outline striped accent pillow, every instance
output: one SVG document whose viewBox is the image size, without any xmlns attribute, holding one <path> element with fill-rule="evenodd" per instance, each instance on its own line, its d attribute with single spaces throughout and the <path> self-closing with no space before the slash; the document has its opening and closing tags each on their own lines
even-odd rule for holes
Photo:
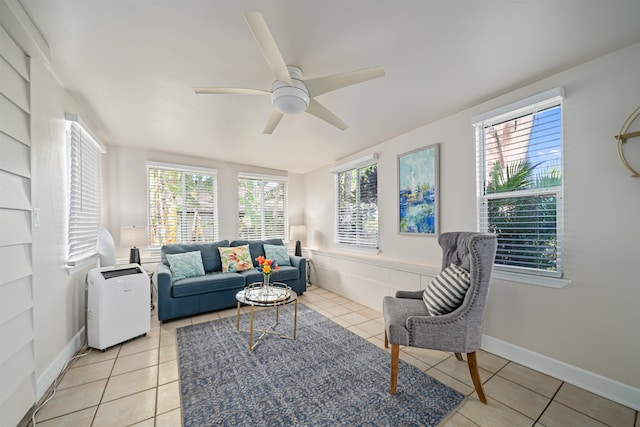
<svg viewBox="0 0 640 427">
<path fill-rule="evenodd" d="M 423 299 L 430 314 L 434 316 L 446 314 L 452 312 L 460 306 L 470 285 L 470 275 L 468 271 L 457 265 L 452 263 L 450 266 L 440 272 L 428 285 L 423 294 Z"/>
</svg>

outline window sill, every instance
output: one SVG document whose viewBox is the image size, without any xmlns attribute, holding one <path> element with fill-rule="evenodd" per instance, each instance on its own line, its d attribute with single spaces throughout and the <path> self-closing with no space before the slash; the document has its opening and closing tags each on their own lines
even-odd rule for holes
<svg viewBox="0 0 640 427">
<path fill-rule="evenodd" d="M 571 280 L 541 276 L 536 276 L 496 270 L 494 269 L 492 276 L 493 279 L 522 283 L 532 285 L 554 288 L 559 289 L 571 284 Z"/>
<path fill-rule="evenodd" d="M 159 254 L 151 254 L 145 255 L 141 254 L 140 264 L 149 264 L 160 263 L 161 261 L 161 255 Z M 128 256 L 127 258 L 117 258 L 116 261 L 116 265 L 120 266 L 121 265 L 125 265 L 130 264 Z"/>
<path fill-rule="evenodd" d="M 94 255 L 89 257 L 82 260 L 78 261 L 73 265 L 66 265 L 66 270 L 69 276 L 85 269 L 91 267 L 95 267 L 98 256 Z"/>
<path fill-rule="evenodd" d="M 343 251 L 371 255 L 378 255 L 380 252 L 379 248 L 361 246 L 347 245 L 340 244 L 334 243 L 334 247 L 338 250 Z"/>
</svg>

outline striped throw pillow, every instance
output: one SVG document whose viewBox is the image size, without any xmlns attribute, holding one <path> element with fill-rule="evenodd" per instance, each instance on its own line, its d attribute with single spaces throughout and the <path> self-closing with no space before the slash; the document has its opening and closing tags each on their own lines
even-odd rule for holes
<svg viewBox="0 0 640 427">
<path fill-rule="evenodd" d="M 423 294 L 423 299 L 430 314 L 434 316 L 446 314 L 452 312 L 460 306 L 470 285 L 470 275 L 468 271 L 457 265 L 452 263 L 450 266 L 443 270 L 429 283 Z"/>
</svg>

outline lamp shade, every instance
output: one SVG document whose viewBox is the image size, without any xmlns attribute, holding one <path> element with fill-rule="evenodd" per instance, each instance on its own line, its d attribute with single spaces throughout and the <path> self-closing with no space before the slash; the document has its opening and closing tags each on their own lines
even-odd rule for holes
<svg viewBox="0 0 640 427">
<path fill-rule="evenodd" d="M 290 226 L 290 240 L 305 240 L 307 231 L 306 229 L 306 225 L 298 225 L 294 226 Z"/>
<path fill-rule="evenodd" d="M 128 226 L 120 228 L 120 247 L 129 247 L 148 246 L 148 240 L 147 231 L 146 227 L 142 226 Z"/>
</svg>

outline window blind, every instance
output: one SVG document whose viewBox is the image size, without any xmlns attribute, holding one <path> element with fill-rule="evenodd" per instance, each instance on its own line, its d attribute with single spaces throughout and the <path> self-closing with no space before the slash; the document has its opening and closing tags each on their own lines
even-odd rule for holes
<svg viewBox="0 0 640 427">
<path fill-rule="evenodd" d="M 167 244 L 197 242 L 210 242 L 218 239 L 217 188 L 217 171 L 194 169 L 186 167 L 154 164 L 147 164 L 148 200 L 149 247 L 157 248 Z"/>
<path fill-rule="evenodd" d="M 68 141 L 69 169 L 68 240 L 67 265 L 73 266 L 97 253 L 97 235 L 100 224 L 102 200 L 101 177 L 101 148 L 81 124 L 75 121 L 67 121 L 67 137 Z"/>
<path fill-rule="evenodd" d="M 562 112 L 561 97 L 555 97 L 494 117 L 488 117 L 476 124 L 478 187 L 478 230 L 495 233 L 499 239 L 495 263 L 497 269 L 529 274 L 556 277 L 562 277 L 563 228 L 562 215 L 563 178 L 562 171 Z"/>
<path fill-rule="evenodd" d="M 277 238 L 287 241 L 288 218 L 287 203 L 287 182 L 281 179 L 239 175 L 238 182 L 238 235 L 239 239 L 254 240 Z"/>
<path fill-rule="evenodd" d="M 371 248 L 376 248 L 378 244 L 378 210 L 377 187 L 377 162 L 342 171 L 336 172 L 336 224 L 335 243 L 343 245 L 356 246 Z"/>
</svg>

